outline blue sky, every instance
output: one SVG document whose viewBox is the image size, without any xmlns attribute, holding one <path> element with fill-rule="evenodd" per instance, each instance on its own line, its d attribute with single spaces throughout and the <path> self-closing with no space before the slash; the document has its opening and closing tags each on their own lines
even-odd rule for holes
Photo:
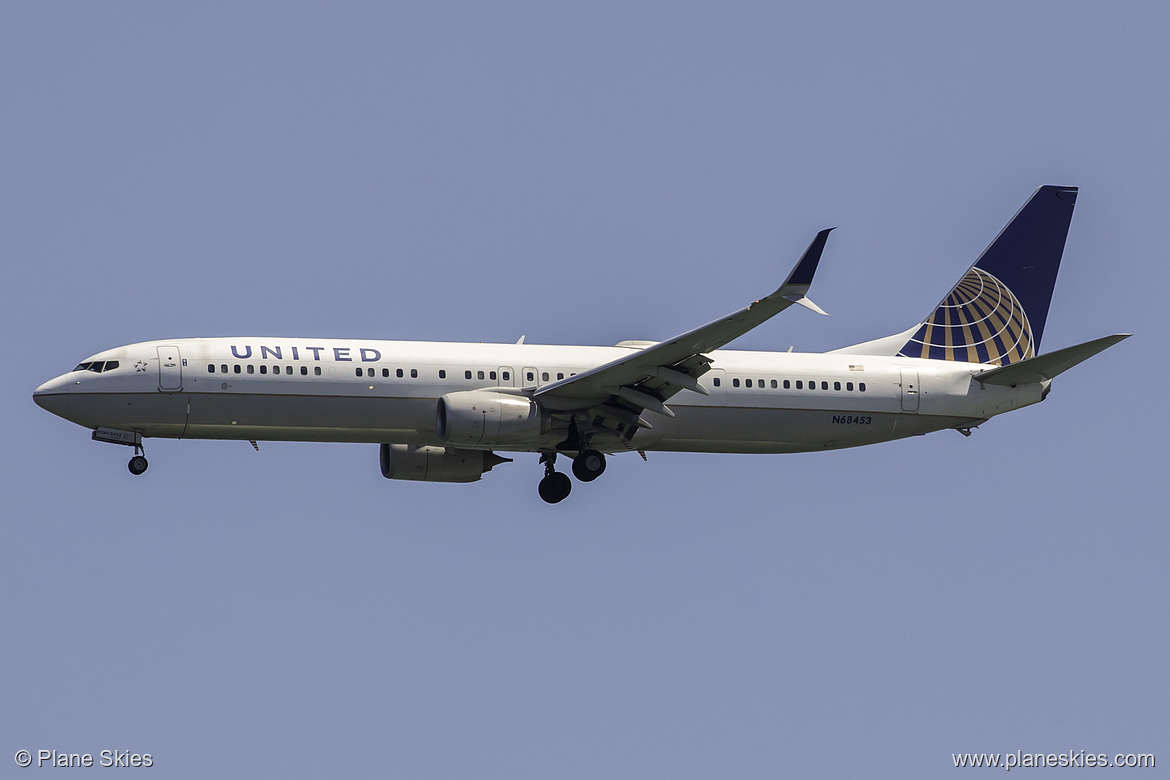
<svg viewBox="0 0 1170 780">
<path fill-rule="evenodd" d="M 991 3 L 965 9 L 922 2 L 775 8 L 768 4 L 199 4 L 6 5 L 0 13 L 0 233 L 7 368 L 2 374 L 4 523 L 0 524 L 1 755 L 29 749 L 147 751 L 166 777 L 359 775 L 516 777 L 845 775 L 933 777 L 950 770 L 952 752 L 1150 752 L 1169 762 L 1167 696 L 1166 366 L 1160 358 L 1166 267 L 1167 10 L 1159 4 Z M 1136 336 L 1060 378 L 1046 403 L 990 422 L 968 440 L 951 431 L 861 450 L 790 456 L 651 455 L 613 459 L 605 475 L 553 508 L 536 498 L 537 457 L 521 457 L 472 486 L 399 484 L 381 479 L 375 446 L 150 441 L 148 475 L 131 477 L 124 452 L 33 406 L 31 389 L 100 349 L 147 339 L 243 334 L 593 344 L 670 337 L 772 291 L 818 229 L 836 225 L 810 296 L 834 316 L 791 310 L 736 342 L 736 348 L 826 350 L 903 330 L 928 312 L 1039 184 L 1081 187 L 1043 346 L 1049 350 L 1124 330 Z"/>
</svg>

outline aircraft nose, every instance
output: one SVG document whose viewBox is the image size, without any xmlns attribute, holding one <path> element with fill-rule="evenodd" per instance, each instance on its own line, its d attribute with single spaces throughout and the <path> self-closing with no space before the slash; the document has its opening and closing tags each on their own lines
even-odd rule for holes
<svg viewBox="0 0 1170 780">
<path fill-rule="evenodd" d="M 65 392 L 63 377 L 59 377 L 43 384 L 34 390 L 33 399 L 36 404 L 47 411 L 59 416 L 66 417 L 69 396 Z"/>
</svg>

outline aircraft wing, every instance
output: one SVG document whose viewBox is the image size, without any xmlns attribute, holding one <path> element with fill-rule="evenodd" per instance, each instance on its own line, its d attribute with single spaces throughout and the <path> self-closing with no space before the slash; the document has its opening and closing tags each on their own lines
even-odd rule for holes
<svg viewBox="0 0 1170 780">
<path fill-rule="evenodd" d="M 540 387 L 534 394 L 546 407 L 558 411 L 594 411 L 601 416 L 641 427 L 653 427 L 639 416 L 646 409 L 673 417 L 665 402 L 683 388 L 706 394 L 697 379 L 708 370 L 712 361 L 705 353 L 719 348 L 761 324 L 795 303 L 825 314 L 805 296 L 810 286 L 831 228 L 818 233 L 784 283 L 773 293 L 736 312 L 700 327 L 566 379 Z"/>
</svg>

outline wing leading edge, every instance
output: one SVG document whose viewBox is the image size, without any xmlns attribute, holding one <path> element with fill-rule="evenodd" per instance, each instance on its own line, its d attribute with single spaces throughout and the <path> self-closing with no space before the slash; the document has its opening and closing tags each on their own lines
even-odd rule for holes
<svg viewBox="0 0 1170 780">
<path fill-rule="evenodd" d="M 806 297 L 827 240 L 831 227 L 818 233 L 782 285 L 773 293 L 734 313 L 670 339 L 639 350 L 630 355 L 537 389 L 533 394 L 545 407 L 558 412 L 588 412 L 628 426 L 653 427 L 640 416 L 645 409 L 673 417 L 666 402 L 679 391 L 687 389 L 706 394 L 706 390 L 697 381 L 708 369 L 712 361 L 705 353 L 719 348 L 758 326 L 795 303 L 825 314 Z"/>
</svg>

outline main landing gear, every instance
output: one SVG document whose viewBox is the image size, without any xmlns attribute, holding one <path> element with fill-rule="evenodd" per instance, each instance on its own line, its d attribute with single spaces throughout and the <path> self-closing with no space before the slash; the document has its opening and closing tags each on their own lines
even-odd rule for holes
<svg viewBox="0 0 1170 780">
<path fill-rule="evenodd" d="M 606 463 L 603 453 L 590 449 L 582 452 L 573 460 L 572 470 L 575 477 L 582 482 L 591 482 L 600 476 L 605 471 Z"/>
<path fill-rule="evenodd" d="M 555 470 L 556 452 L 541 454 L 541 462 L 545 467 L 545 475 L 538 484 L 538 491 L 540 496 L 546 503 L 557 503 L 563 500 L 570 494 L 572 485 L 568 476 Z"/>
<path fill-rule="evenodd" d="M 545 474 L 538 486 L 539 495 L 546 503 L 558 503 L 568 497 L 573 486 L 567 474 L 555 471 L 556 452 L 542 453 L 540 462 L 544 464 Z M 582 482 L 592 482 L 604 472 L 606 465 L 605 457 L 602 453 L 591 449 L 580 452 L 573 461 L 572 470 L 575 477 Z"/>
</svg>

